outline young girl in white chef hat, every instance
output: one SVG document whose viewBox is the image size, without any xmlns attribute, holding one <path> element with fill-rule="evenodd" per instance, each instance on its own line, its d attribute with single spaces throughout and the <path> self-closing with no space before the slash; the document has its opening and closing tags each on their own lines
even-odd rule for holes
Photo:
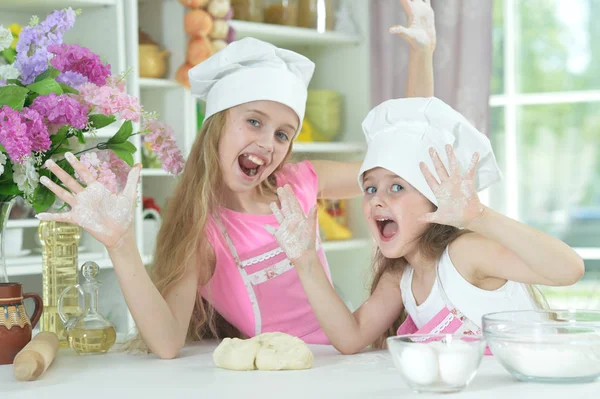
<svg viewBox="0 0 600 399">
<path fill-rule="evenodd" d="M 320 327 L 296 273 L 277 241 L 264 228 L 265 224 L 277 224 L 269 203 L 277 201 L 276 188 L 289 185 L 298 199 L 300 207 L 306 212 L 316 204 L 317 198 L 345 198 L 361 195 L 355 178 L 361 163 L 313 162 L 288 163 L 293 141 L 301 127 L 304 116 L 308 85 L 315 65 L 304 56 L 248 37 L 233 43 L 189 71 L 192 94 L 206 101 L 206 119 L 191 151 L 179 183 L 167 207 L 159 234 L 151 275 L 146 272 L 136 245 L 132 220 L 140 166 L 133 167 L 126 189 L 118 196 L 114 196 L 91 178 L 82 165 L 71 154 L 66 157 L 86 183 L 85 190 L 56 165 L 48 165 L 70 191 L 63 190 L 45 178 L 42 182 L 73 208 L 69 213 L 37 215 L 41 219 L 55 219 L 79 224 L 107 247 L 126 301 L 142 337 L 149 348 L 162 358 L 176 357 L 188 337 L 197 338 L 208 336 L 253 336 L 264 332 L 279 331 L 300 337 L 308 343 L 328 343 L 327 337 Z M 411 43 L 411 60 L 408 92 L 417 95 L 433 95 L 431 54 L 435 45 L 434 15 L 427 1 L 402 1 L 409 16 L 409 28 L 402 28 L 399 33 Z M 331 284 L 328 266 L 322 249 L 315 236 L 315 252 L 326 283 Z"/>
<path fill-rule="evenodd" d="M 561 286 L 576 283 L 584 272 L 584 263 L 575 251 L 558 239 L 504 216 L 481 204 L 476 194 L 502 178 L 488 138 L 473 127 L 463 116 L 437 98 L 412 98 L 387 101 L 373 109 L 362 123 L 368 144 L 368 151 L 359 172 L 359 181 L 364 193 L 363 210 L 377 247 L 371 297 L 354 313 L 350 312 L 329 284 L 315 250 L 315 211 L 305 217 L 290 189 L 279 195 L 283 208 L 274 210 L 281 227 L 265 226 L 275 236 L 291 258 L 319 322 L 332 344 L 341 352 L 347 354 L 358 352 L 370 344 L 381 348 L 390 334 L 460 333 L 480 334 L 482 314 L 499 311 L 535 309 L 539 305 L 530 284 Z"/>
</svg>

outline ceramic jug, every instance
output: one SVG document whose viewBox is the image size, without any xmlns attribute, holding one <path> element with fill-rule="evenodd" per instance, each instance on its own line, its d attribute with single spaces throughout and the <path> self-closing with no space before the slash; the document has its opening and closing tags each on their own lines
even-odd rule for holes
<svg viewBox="0 0 600 399">
<path fill-rule="evenodd" d="M 15 356 L 32 338 L 32 328 L 35 327 L 39 320 L 43 309 L 43 303 L 41 297 L 33 293 L 22 294 L 22 284 L 11 282 L 9 283 L 0 283 L 0 364 L 12 364 Z M 23 301 L 28 298 L 33 299 L 35 304 L 33 315 L 30 319 L 26 313 Z"/>
</svg>

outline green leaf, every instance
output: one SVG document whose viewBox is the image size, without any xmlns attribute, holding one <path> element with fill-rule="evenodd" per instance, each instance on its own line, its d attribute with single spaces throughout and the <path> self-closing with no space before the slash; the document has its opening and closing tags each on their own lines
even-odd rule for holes
<svg viewBox="0 0 600 399">
<path fill-rule="evenodd" d="M 63 154 L 67 152 L 73 151 L 72 149 L 65 147 L 60 147 L 55 150 L 54 150 L 52 155 Z"/>
<path fill-rule="evenodd" d="M 116 117 L 112 115 L 108 116 L 101 114 L 94 114 L 89 116 L 88 120 L 90 121 L 94 128 L 99 129 L 100 129 L 111 124 L 116 121 Z"/>
<path fill-rule="evenodd" d="M 32 92 L 30 92 L 26 99 L 24 106 L 27 107 L 29 107 L 33 102 L 36 98 L 40 96 L 40 94 Z"/>
<path fill-rule="evenodd" d="M 84 132 L 80 130 L 76 130 L 76 135 L 80 144 L 85 144 L 85 138 L 83 133 Z"/>
<path fill-rule="evenodd" d="M 51 141 L 53 145 L 55 145 L 63 142 L 66 140 L 69 129 L 70 128 L 66 125 L 59 129 L 59 131 L 55 134 L 50 136 Z"/>
<path fill-rule="evenodd" d="M 12 48 L 8 48 L 4 50 L 3 49 L 2 53 L 8 64 L 13 64 L 16 58 L 16 50 Z"/>
<path fill-rule="evenodd" d="M 17 79 L 9 79 L 5 82 L 7 82 L 7 84 L 13 84 L 22 87 L 26 87 Z"/>
<path fill-rule="evenodd" d="M 52 78 L 47 78 L 45 79 L 26 86 L 29 90 L 35 93 L 42 95 L 46 95 L 52 93 L 59 95 L 63 93 L 61 86 Z"/>
<path fill-rule="evenodd" d="M 48 69 L 39 75 L 35 78 L 34 83 L 42 81 L 49 78 L 54 79 L 62 72 L 52 67 L 49 67 Z"/>
<path fill-rule="evenodd" d="M 125 141 L 127 142 L 116 144 L 109 144 L 108 143 L 107 148 L 112 149 L 120 149 L 128 152 L 134 154 L 137 150 L 137 149 L 134 144 L 128 141 Z"/>
<path fill-rule="evenodd" d="M 26 98 L 29 91 L 27 88 L 16 86 L 4 86 L 0 88 L 0 106 L 7 105 L 12 108 L 16 110 L 22 110 Z"/>
<path fill-rule="evenodd" d="M 39 184 L 36 188 L 34 192 L 34 196 L 33 205 L 35 212 L 38 213 L 42 212 L 49 208 L 55 201 L 55 194 L 43 185 Z"/>
<path fill-rule="evenodd" d="M 133 166 L 134 162 L 134 160 L 132 154 L 126 150 L 125 150 L 121 148 L 111 148 L 112 151 L 120 158 L 124 161 L 130 166 Z"/>
<path fill-rule="evenodd" d="M 119 144 L 127 141 L 132 134 L 133 130 L 132 122 L 131 121 L 127 121 L 123 123 L 121 127 L 115 135 L 108 140 L 108 144 Z"/>
<path fill-rule="evenodd" d="M 66 84 L 58 82 L 59 86 L 60 86 L 64 93 L 77 94 L 79 94 L 79 91 L 72 87 Z"/>
<path fill-rule="evenodd" d="M 9 181 L 4 181 L 0 182 L 0 195 L 18 195 L 22 194 L 21 190 L 18 188 L 17 184 L 12 181 L 12 179 Z"/>
</svg>

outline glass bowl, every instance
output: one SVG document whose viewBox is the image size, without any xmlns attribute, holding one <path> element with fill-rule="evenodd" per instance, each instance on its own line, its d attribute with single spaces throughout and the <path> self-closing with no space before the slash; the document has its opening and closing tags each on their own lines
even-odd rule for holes
<svg viewBox="0 0 600 399">
<path fill-rule="evenodd" d="M 483 333 L 492 352 L 506 370 L 521 381 L 530 381 L 556 383 L 571 383 L 590 382 L 600 378 L 600 311 L 584 310 L 533 310 L 527 311 L 501 312 L 484 315 L 482 319 Z"/>
<path fill-rule="evenodd" d="M 462 334 L 427 334 L 421 335 L 412 334 L 395 336 L 387 338 L 387 347 L 392 356 L 393 361 L 407 385 L 415 392 L 433 392 L 448 393 L 461 391 L 469 384 L 476 374 L 486 347 L 485 339 L 481 336 L 470 336 Z"/>
</svg>

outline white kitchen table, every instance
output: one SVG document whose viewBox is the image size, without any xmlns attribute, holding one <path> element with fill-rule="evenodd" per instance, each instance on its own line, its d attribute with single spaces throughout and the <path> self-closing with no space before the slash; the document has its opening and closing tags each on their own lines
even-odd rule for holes
<svg viewBox="0 0 600 399">
<path fill-rule="evenodd" d="M 538 398 L 549 399 L 588 398 L 597 397 L 600 390 L 600 382 L 568 385 L 523 383 L 515 380 L 503 369 L 494 357 L 485 356 L 474 380 L 463 392 L 448 395 L 412 393 L 404 383 L 393 365 L 390 355 L 387 351 L 370 351 L 350 356 L 342 356 L 331 346 L 311 346 L 316 359 L 311 370 L 267 372 L 256 371 L 236 372 L 216 368 L 212 361 L 212 352 L 217 345 L 213 342 L 186 346 L 178 358 L 171 360 L 161 360 L 153 355 L 134 355 L 122 353 L 111 353 L 104 355 L 80 356 L 70 349 L 61 349 L 52 365 L 38 381 L 20 382 L 15 380 L 12 373 L 12 365 L 0 365 L 0 399 L 11 398 L 61 398 L 76 399 L 99 398 L 107 399 L 128 398 L 166 398 L 170 399 L 189 398 L 286 398 L 405 398 L 409 397 L 430 398 Z"/>
</svg>

